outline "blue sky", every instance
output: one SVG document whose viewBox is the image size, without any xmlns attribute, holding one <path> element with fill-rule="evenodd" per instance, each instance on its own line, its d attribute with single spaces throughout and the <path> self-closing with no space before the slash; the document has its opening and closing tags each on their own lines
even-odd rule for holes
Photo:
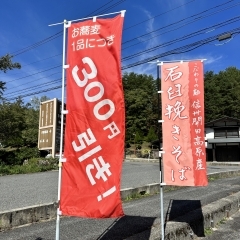
<svg viewBox="0 0 240 240">
<path fill-rule="evenodd" d="M 25 0 L 2 0 L 0 11 L 0 57 L 8 53 L 14 56 L 13 61 L 19 62 L 22 66 L 21 70 L 13 70 L 6 73 L 0 73 L 0 80 L 6 82 L 7 89 L 4 94 L 5 98 L 12 99 L 20 95 L 30 95 L 23 98 L 26 103 L 34 96 L 46 96 L 50 98 L 61 98 L 61 88 L 36 94 L 36 92 L 56 87 L 61 85 L 62 45 L 63 41 L 62 36 L 63 26 L 59 25 L 50 27 L 47 25 L 60 22 L 65 19 L 71 20 L 119 11 L 126 10 L 123 33 L 122 46 L 122 67 L 126 68 L 123 72 L 133 72 L 144 74 L 152 74 L 156 79 L 156 64 L 145 63 L 132 67 L 128 67 L 132 64 L 143 62 L 150 58 L 162 61 L 187 60 L 194 59 L 207 59 L 204 63 L 204 71 L 212 70 L 216 73 L 229 67 L 234 66 L 240 69 L 239 39 L 240 17 L 240 1 L 234 0 L 220 0 L 216 1 L 202 0 L 114 0 L 90 0 L 86 1 L 74 0 L 43 0 L 39 1 Z M 225 32 L 234 32 L 231 39 L 219 42 L 216 37 Z M 197 45 L 198 41 L 202 41 L 202 46 Z M 193 49 L 189 48 L 189 44 L 194 44 Z M 176 54 L 169 54 L 172 50 Z M 205 41 L 212 38 L 211 42 Z M 147 51 L 153 47 L 153 51 Z M 45 44 L 40 44 L 42 40 Z"/>
</svg>

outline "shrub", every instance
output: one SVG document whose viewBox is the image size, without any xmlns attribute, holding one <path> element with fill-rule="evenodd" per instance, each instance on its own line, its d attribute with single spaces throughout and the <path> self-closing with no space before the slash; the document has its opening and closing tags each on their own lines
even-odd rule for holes
<svg viewBox="0 0 240 240">
<path fill-rule="evenodd" d="M 22 165 L 22 164 L 26 159 L 35 158 L 39 157 L 40 155 L 38 148 L 34 148 L 22 147 L 23 148 L 13 149 L 4 149 L 0 150 L 0 163 L 4 164 L 5 165 Z"/>
<path fill-rule="evenodd" d="M 15 163 L 15 157 L 14 150 L 13 150 L 4 149 L 0 150 L 0 163 L 6 165 L 14 165 Z"/>
<path fill-rule="evenodd" d="M 36 158 L 40 157 L 40 153 L 38 149 L 39 148 L 33 148 L 24 147 L 17 149 L 15 153 L 15 157 L 18 163 L 21 164 L 22 164 L 25 159 Z"/>
<path fill-rule="evenodd" d="M 132 145 L 128 142 L 125 142 L 125 148 L 130 148 L 131 146 Z"/>
<path fill-rule="evenodd" d="M 58 161 L 60 161 L 56 158 L 47 158 L 49 159 L 41 158 L 32 158 L 27 161 L 26 161 L 24 165 L 8 165 L 0 164 L 0 175 L 20 174 L 33 173 L 37 172 L 41 172 L 58 169 Z"/>
</svg>

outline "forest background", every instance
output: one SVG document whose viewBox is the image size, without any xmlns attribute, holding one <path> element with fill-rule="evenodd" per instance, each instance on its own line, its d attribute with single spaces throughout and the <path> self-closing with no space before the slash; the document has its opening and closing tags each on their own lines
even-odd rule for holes
<svg viewBox="0 0 240 240">
<path fill-rule="evenodd" d="M 30 162 L 34 162 L 36 168 L 41 171 L 48 170 L 48 162 L 38 160 L 42 156 L 46 155 L 46 152 L 42 152 L 38 150 L 37 145 L 38 140 L 39 110 L 40 102 L 48 100 L 47 96 L 38 97 L 34 96 L 29 103 L 25 103 L 20 95 L 15 101 L 9 102 L 4 98 L 5 82 L 0 80 L 0 174 L 11 173 L 8 166 L 21 166 L 25 160 L 33 158 Z M 140 74 L 132 72 L 128 73 L 123 73 L 123 82 L 126 116 L 126 134 L 125 145 L 126 151 L 133 151 L 142 149 L 141 153 L 146 155 L 149 150 L 154 148 L 158 148 L 158 133 L 161 137 L 161 131 L 158 119 L 161 114 L 161 99 L 158 99 L 159 95 L 157 92 L 159 83 L 158 79 L 154 79 L 152 75 Z M 217 73 L 210 71 L 204 72 L 204 84 L 205 92 L 204 96 L 205 106 L 205 123 L 219 118 L 225 116 L 240 118 L 240 70 L 235 67 L 229 67 Z M 12 56 L 6 55 L 0 58 L 0 70 L 7 74 L 8 70 L 16 68 L 21 68 L 21 64 L 12 62 Z M 19 167 L 17 171 L 24 171 Z M 56 166 L 58 161 L 53 161 Z M 12 172 L 16 173 L 16 169 Z"/>
</svg>

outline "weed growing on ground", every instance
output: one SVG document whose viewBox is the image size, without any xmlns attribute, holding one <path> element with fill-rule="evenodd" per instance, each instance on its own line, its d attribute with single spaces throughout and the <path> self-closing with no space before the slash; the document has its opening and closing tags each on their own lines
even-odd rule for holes
<svg viewBox="0 0 240 240">
<path fill-rule="evenodd" d="M 58 159 L 56 158 L 47 158 L 49 159 L 43 158 L 31 158 L 23 165 L 7 165 L 1 164 L 0 167 L 0 175 L 4 175 L 21 174 L 33 173 L 54 170 L 58 169 Z"/>
<path fill-rule="evenodd" d="M 130 195 L 128 195 L 124 201 L 130 201 L 136 199 L 138 199 L 149 196 L 151 195 L 145 192 L 141 192 L 139 193 L 134 193 Z"/>
<path fill-rule="evenodd" d="M 213 232 L 212 228 L 205 228 L 204 231 L 204 235 L 207 236 L 211 235 Z"/>
</svg>

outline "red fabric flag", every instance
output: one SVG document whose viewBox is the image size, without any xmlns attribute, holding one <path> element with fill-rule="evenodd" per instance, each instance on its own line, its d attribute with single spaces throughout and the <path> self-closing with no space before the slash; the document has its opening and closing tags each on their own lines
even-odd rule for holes
<svg viewBox="0 0 240 240">
<path fill-rule="evenodd" d="M 63 163 L 62 172 L 61 192 L 60 201 L 60 211 L 65 215 L 100 218 L 123 216 L 122 206 L 120 192 L 120 182 L 124 152 L 125 126 L 125 114 L 120 62 L 121 58 L 121 45 L 123 18 L 120 15 L 111 19 L 96 19 L 96 21 L 90 20 L 73 24 L 68 29 L 68 61 L 69 67 L 67 70 L 67 94 L 66 107 L 68 112 L 66 119 L 64 155 L 67 161 Z"/>
<path fill-rule="evenodd" d="M 167 63 L 162 65 L 161 69 L 162 85 L 162 118 L 164 121 L 162 126 L 163 136 L 163 151 L 165 151 L 163 156 L 164 182 L 168 185 L 191 186 L 205 186 L 208 184 L 207 175 L 205 145 L 204 120 L 204 96 L 203 73 L 203 63 L 200 61 L 193 61 L 189 62 Z"/>
</svg>

